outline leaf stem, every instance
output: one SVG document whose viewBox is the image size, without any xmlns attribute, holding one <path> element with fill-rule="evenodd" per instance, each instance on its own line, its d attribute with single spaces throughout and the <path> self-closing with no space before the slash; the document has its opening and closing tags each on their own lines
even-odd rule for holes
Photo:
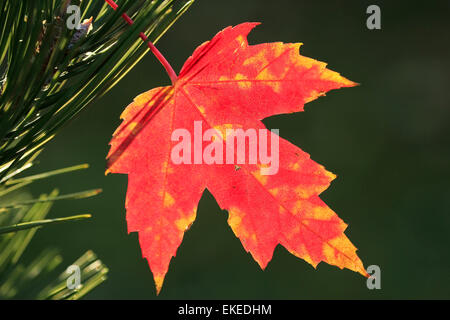
<svg viewBox="0 0 450 320">
<path fill-rule="evenodd" d="M 178 77 L 176 73 L 170 64 L 165 58 L 162 54 L 155 46 L 147 37 L 143 32 L 140 32 L 139 36 L 145 43 L 146 41 L 149 48 L 154 55 L 159 61 L 162 64 L 170 78 L 173 85 L 174 85 L 178 78 Z M 134 22 L 126 13 L 122 13 L 122 18 L 131 26 Z M 112 9 L 115 10 L 119 7 L 118 6 L 113 0 L 105 0 L 106 3 L 111 6 Z"/>
</svg>

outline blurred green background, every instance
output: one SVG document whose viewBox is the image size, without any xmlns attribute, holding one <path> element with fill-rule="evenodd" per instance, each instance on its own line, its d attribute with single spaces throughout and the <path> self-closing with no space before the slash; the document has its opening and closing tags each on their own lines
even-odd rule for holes
<svg viewBox="0 0 450 320">
<path fill-rule="evenodd" d="M 273 117 L 264 121 L 269 128 L 280 128 L 280 135 L 310 153 L 313 159 L 339 176 L 321 197 L 349 225 L 346 234 L 359 249 L 358 253 L 366 266 L 374 264 L 381 266 L 381 290 L 367 290 L 365 278 L 353 272 L 320 263 L 317 270 L 278 246 L 266 270 L 262 272 L 226 224 L 227 213 L 221 210 L 207 191 L 201 199 L 197 218 L 171 263 L 160 299 L 229 298 L 266 299 L 333 299 L 450 298 L 450 252 L 449 248 L 450 206 L 450 125 L 450 76 L 448 31 L 450 5 L 448 1 L 326 1 L 198 0 L 158 43 L 158 47 L 177 70 L 197 46 L 225 27 L 247 21 L 263 22 L 249 36 L 250 43 L 279 41 L 304 43 L 301 54 L 329 63 L 329 68 L 359 83 L 359 87 L 338 90 L 306 105 L 306 112 Z M 92 199 L 56 203 L 49 217 L 88 212 L 95 214 L 91 222 L 79 222 L 41 229 L 26 253 L 31 256 L 48 244 L 60 248 L 66 261 L 72 261 L 88 249 L 93 249 L 110 269 L 109 279 L 86 297 L 93 299 L 151 299 L 156 297 L 151 273 L 140 251 L 137 234 L 127 234 L 124 205 L 127 183 L 126 175 L 104 175 L 108 143 L 115 128 L 120 124 L 119 115 L 135 96 L 154 87 L 169 84 L 169 79 L 154 57 L 149 53 L 112 91 L 92 105 L 50 142 L 31 173 L 87 162 L 92 166 L 89 170 L 46 180 L 30 189 L 35 194 L 49 190 L 56 184 L 65 193 L 99 187 L 104 188 L 104 193 Z M 374 31 L 366 29 L 366 9 L 369 4 L 380 4 L 382 15 L 382 29 Z"/>
</svg>

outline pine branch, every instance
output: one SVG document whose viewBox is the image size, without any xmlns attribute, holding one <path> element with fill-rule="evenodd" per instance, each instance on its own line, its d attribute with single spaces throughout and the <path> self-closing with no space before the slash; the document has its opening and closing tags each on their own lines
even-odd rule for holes
<svg viewBox="0 0 450 320">
<path fill-rule="evenodd" d="M 46 1 L 3 1 L 0 8 L 1 21 L 5 21 L 0 32 L 0 77 L 2 81 L 0 100 L 0 183 L 5 183 L 5 177 L 11 177 L 31 163 L 33 158 L 56 133 L 64 125 L 90 103 L 108 91 L 149 51 L 139 38 L 141 30 L 153 44 L 188 8 L 194 0 L 159 0 L 151 1 L 121 0 L 116 11 L 111 10 L 103 0 L 70 1 Z M 92 17 L 92 31 L 82 36 L 78 35 L 76 29 L 71 30 L 64 25 L 68 17 L 65 10 L 69 4 L 79 4 L 82 18 Z M 135 22 L 132 26 L 125 25 L 120 17 L 126 11 Z"/>
<path fill-rule="evenodd" d="M 37 180 L 47 178 L 52 176 L 86 168 L 86 165 L 79 165 L 52 171 L 19 179 L 11 186 L 0 188 L 0 214 L 0 240 L 0 298 L 79 299 L 105 280 L 108 270 L 99 259 L 90 251 L 79 259 L 88 259 L 89 264 L 97 267 L 91 268 L 88 277 L 84 271 L 80 274 L 84 279 L 79 288 L 69 289 L 65 281 L 68 275 L 61 276 L 48 287 L 38 292 L 40 279 L 50 277 L 62 262 L 62 258 L 56 249 L 46 249 L 40 254 L 28 265 L 21 264 L 21 257 L 31 241 L 38 228 L 59 223 L 90 219 L 91 215 L 87 214 L 56 218 L 46 218 L 54 201 L 58 200 L 77 199 L 92 196 L 98 194 L 99 189 L 61 195 L 56 188 L 48 195 L 44 194 L 35 200 L 24 191 L 22 187 L 27 186 Z M 61 292 L 65 294 L 54 294 L 50 292 Z"/>
<path fill-rule="evenodd" d="M 35 286 L 41 278 L 50 276 L 62 264 L 62 258 L 55 249 L 44 249 L 28 266 L 21 263 L 21 257 L 38 229 L 52 224 L 90 218 L 86 215 L 47 219 L 46 217 L 54 201 L 95 196 L 99 191 L 94 189 L 60 196 L 57 189 L 34 200 L 24 189 L 35 181 L 61 174 L 87 168 L 85 164 L 29 176 L 16 178 L 33 165 L 34 161 L 45 146 L 63 126 L 94 100 L 106 93 L 128 73 L 149 50 L 139 37 L 155 43 L 188 8 L 194 0 L 118 0 L 118 10 L 111 10 L 103 0 L 46 0 L 32 1 L 2 0 L 0 5 L 0 230 L 0 298 L 77 299 L 82 297 L 105 280 L 108 270 L 92 251 L 88 251 L 74 263 L 81 268 L 82 283 L 78 288 L 69 289 L 66 282 L 70 275 L 66 270 L 52 284 L 41 290 Z M 69 16 L 67 9 L 69 5 L 79 5 L 81 12 L 82 28 L 70 30 L 65 24 Z M 130 27 L 122 22 L 120 18 L 125 11 L 134 22 Z"/>
</svg>

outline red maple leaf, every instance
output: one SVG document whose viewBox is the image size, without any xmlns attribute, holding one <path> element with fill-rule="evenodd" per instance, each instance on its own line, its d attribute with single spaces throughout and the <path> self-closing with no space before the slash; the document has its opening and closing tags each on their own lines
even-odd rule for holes
<svg viewBox="0 0 450 320">
<path fill-rule="evenodd" d="M 183 236 L 195 219 L 198 203 L 206 187 L 212 193 L 221 208 L 229 211 L 228 223 L 245 248 L 264 270 L 271 259 L 276 246 L 280 244 L 297 257 L 304 259 L 315 267 L 321 261 L 367 275 L 362 263 L 356 254 L 356 249 L 344 234 L 346 224 L 318 197 L 336 176 L 312 160 L 308 154 L 265 128 L 260 120 L 273 115 L 303 111 L 304 104 L 333 89 L 354 86 L 353 82 L 326 68 L 327 64 L 299 55 L 300 44 L 268 43 L 249 45 L 246 36 L 257 23 L 245 23 L 224 29 L 211 40 L 199 46 L 184 65 L 173 86 L 155 88 L 137 96 L 121 115 L 123 122 L 115 132 L 108 157 L 108 172 L 129 174 L 126 201 L 128 232 L 138 232 L 143 256 L 148 260 L 159 293 L 171 259 L 182 241 Z M 227 163 L 224 155 L 213 153 L 217 162 L 208 165 L 195 148 L 203 150 L 214 144 L 226 151 L 226 142 L 231 140 L 225 129 L 253 129 L 267 135 L 267 140 L 279 138 L 279 162 L 275 171 L 269 174 L 263 172 L 268 169 L 267 163 L 258 159 L 256 163 Z M 171 156 L 180 143 L 174 140 L 172 135 L 176 129 L 184 129 L 183 133 L 193 137 L 193 143 L 180 152 L 186 161 L 177 165 Z M 213 138 L 202 140 L 202 134 L 211 127 L 218 134 Z M 248 158 L 250 150 L 249 144 L 244 147 Z M 264 148 L 260 140 L 258 144 L 258 152 Z M 272 145 L 270 152 L 277 152 Z"/>
</svg>

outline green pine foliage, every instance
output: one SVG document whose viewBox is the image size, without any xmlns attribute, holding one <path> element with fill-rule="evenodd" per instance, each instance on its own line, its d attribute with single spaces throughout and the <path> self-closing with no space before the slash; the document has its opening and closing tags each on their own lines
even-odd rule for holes
<svg viewBox="0 0 450 320">
<path fill-rule="evenodd" d="M 63 265 L 61 256 L 55 248 L 44 248 L 31 263 L 25 265 L 21 260 L 22 255 L 38 229 L 48 225 L 88 219 L 91 215 L 79 214 L 67 217 L 48 219 L 47 215 L 54 201 L 84 198 L 97 195 L 101 190 L 97 189 L 62 195 L 56 188 L 35 198 L 25 188 L 37 180 L 46 179 L 55 175 L 86 169 L 88 165 L 79 165 L 30 176 L 20 177 L 21 173 L 33 165 L 37 156 L 45 146 L 65 124 L 93 101 L 110 90 L 149 50 L 138 36 L 142 31 L 154 44 L 174 22 L 189 8 L 194 0 L 117 0 L 119 7 L 115 12 L 102 0 L 21 0 L 0 0 L 0 298 L 79 299 L 106 279 L 108 269 L 90 250 L 73 263 L 80 267 L 83 284 L 74 289 L 68 289 L 67 283 L 71 274 L 65 270 L 59 277 L 51 276 Z M 66 23 L 73 13 L 66 10 L 71 5 L 79 6 L 84 29 L 69 29 Z M 136 22 L 129 27 L 120 17 L 124 11 Z M 42 287 L 42 279 L 54 280 Z M 76 228 L 82 224 L 73 224 Z"/>
</svg>

